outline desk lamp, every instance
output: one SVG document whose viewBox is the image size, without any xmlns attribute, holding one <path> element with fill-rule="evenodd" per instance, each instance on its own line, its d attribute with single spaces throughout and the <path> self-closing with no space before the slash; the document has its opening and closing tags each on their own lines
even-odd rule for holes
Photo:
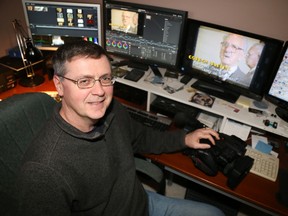
<svg viewBox="0 0 288 216">
<path fill-rule="evenodd" d="M 31 39 L 28 36 L 28 35 L 23 29 L 22 25 L 15 19 L 12 23 L 15 31 L 17 42 L 21 56 L 22 60 L 26 73 L 26 77 L 20 79 L 19 82 L 20 85 L 26 87 L 32 87 L 37 86 L 43 83 L 45 79 L 44 80 L 44 76 L 36 75 L 33 68 L 33 62 L 36 62 L 42 60 L 43 56 L 40 50 L 36 48 L 33 44 Z"/>
</svg>

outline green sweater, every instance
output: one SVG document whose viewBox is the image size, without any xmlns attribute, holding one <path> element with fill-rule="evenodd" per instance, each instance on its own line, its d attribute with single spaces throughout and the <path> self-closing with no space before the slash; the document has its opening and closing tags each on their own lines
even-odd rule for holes
<svg viewBox="0 0 288 216">
<path fill-rule="evenodd" d="M 44 128 L 25 154 L 19 178 L 19 201 L 20 205 L 19 212 L 21 216 L 45 215 L 58 216 L 74 215 L 133 216 L 148 215 L 148 209 L 147 196 L 135 173 L 134 153 L 157 153 L 177 151 L 184 148 L 184 131 L 167 132 L 164 134 L 145 127 L 131 119 L 125 108 L 114 99 L 102 121 L 90 133 L 84 133 L 73 127 L 63 120 L 59 114 L 60 104 L 56 109 L 51 119 Z"/>
</svg>

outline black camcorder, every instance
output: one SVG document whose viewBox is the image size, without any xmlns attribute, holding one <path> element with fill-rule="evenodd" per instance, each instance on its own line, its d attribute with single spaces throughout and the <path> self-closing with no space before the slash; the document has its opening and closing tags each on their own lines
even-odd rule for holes
<svg viewBox="0 0 288 216">
<path fill-rule="evenodd" d="M 206 174 L 210 176 L 216 176 L 219 170 L 228 178 L 227 182 L 227 186 L 232 189 L 233 189 L 240 183 L 250 170 L 253 164 L 254 159 L 248 156 L 245 156 L 246 148 L 247 143 L 237 137 L 233 135 L 231 136 L 223 133 L 219 133 L 220 137 L 220 140 L 215 140 L 216 144 L 212 145 L 210 141 L 205 139 L 200 141 L 203 143 L 211 144 L 211 148 L 207 149 L 186 149 L 182 152 L 191 158 L 195 166 Z"/>
</svg>

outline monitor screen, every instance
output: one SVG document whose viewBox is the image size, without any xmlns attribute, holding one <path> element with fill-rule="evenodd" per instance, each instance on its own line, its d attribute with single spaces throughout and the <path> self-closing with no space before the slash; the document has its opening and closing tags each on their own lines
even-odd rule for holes
<svg viewBox="0 0 288 216">
<path fill-rule="evenodd" d="M 66 42 L 77 40 L 86 40 L 102 45 L 101 36 L 101 23 L 100 4 L 75 3 L 71 2 L 58 2 L 23 0 L 23 6 L 29 33 L 35 46 L 42 50 L 57 50 L 58 47 Z"/>
<path fill-rule="evenodd" d="M 185 22 L 187 18 L 187 12 L 178 10 L 131 3 L 114 1 L 105 4 L 104 13 L 104 23 L 105 29 L 104 33 L 106 50 L 111 54 L 122 57 L 128 60 L 149 65 L 150 64 L 162 66 L 169 68 L 174 68 L 178 66 L 184 28 Z"/>
<path fill-rule="evenodd" d="M 288 122 L 288 43 L 287 41 L 283 49 L 278 62 L 276 65 L 275 70 L 275 74 L 272 80 L 268 93 L 265 97 L 267 100 L 273 103 L 278 106 L 275 111 L 278 116 L 284 120 Z"/>
<path fill-rule="evenodd" d="M 210 90 L 209 94 L 220 93 L 217 96 L 221 98 L 221 93 L 225 99 L 234 103 L 241 93 L 256 100 L 261 100 L 264 94 L 265 88 L 265 82 L 271 73 L 276 60 L 277 55 L 283 45 L 283 41 L 278 40 L 222 26 L 196 20 L 189 19 L 187 27 L 185 53 L 183 58 L 182 73 L 189 73 L 200 80 L 193 85 L 196 89 L 201 87 L 208 91 Z"/>
</svg>

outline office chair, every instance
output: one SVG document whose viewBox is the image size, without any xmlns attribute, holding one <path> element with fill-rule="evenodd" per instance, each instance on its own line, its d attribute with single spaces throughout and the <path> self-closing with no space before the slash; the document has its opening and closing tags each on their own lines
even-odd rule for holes
<svg viewBox="0 0 288 216">
<path fill-rule="evenodd" d="M 17 207 L 16 177 L 19 170 L 22 157 L 28 146 L 32 141 L 34 137 L 41 129 L 52 113 L 54 105 L 57 103 L 53 98 L 46 94 L 37 92 L 39 93 L 28 93 L 16 95 L 13 96 L 0 102 L 0 177 L 0 216 L 7 216 L 14 215 Z M 137 172 L 146 174 L 157 183 L 163 183 L 163 174 L 161 169 L 152 163 L 141 158 L 135 158 Z M 161 188 L 160 192 L 164 192 L 162 185 Z"/>
<path fill-rule="evenodd" d="M 36 134 L 40 131 L 45 121 L 47 121 L 56 102 L 49 96 L 43 93 L 30 93 L 26 94 L 21 94 L 13 96 L 0 102 L 0 177 L 0 215 L 6 216 L 15 214 L 17 204 L 16 197 L 16 186 L 15 186 L 17 174 L 19 170 L 22 157 L 26 150 L 28 145 Z"/>
</svg>

